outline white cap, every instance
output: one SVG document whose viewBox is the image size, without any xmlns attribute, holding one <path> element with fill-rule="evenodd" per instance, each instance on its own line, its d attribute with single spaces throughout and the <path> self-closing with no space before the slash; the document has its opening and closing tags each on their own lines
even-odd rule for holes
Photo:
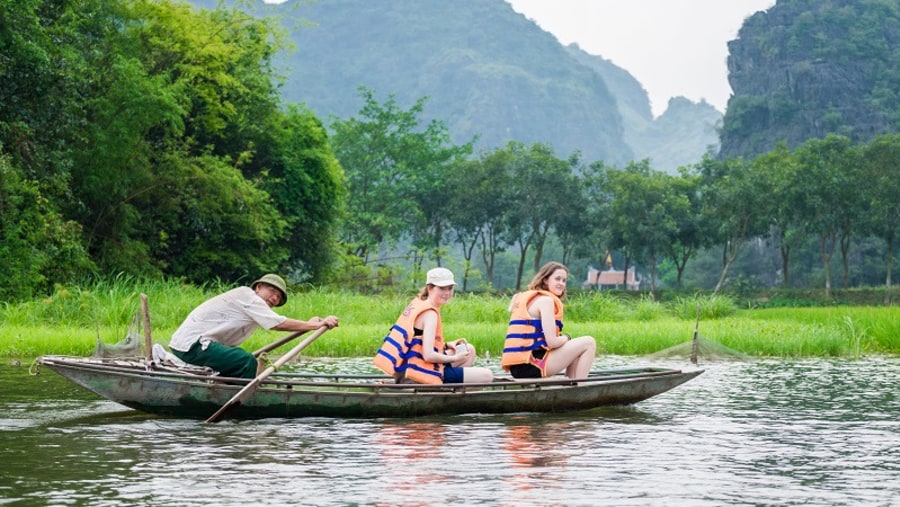
<svg viewBox="0 0 900 507">
<path fill-rule="evenodd" d="M 444 287 L 456 284 L 453 273 L 448 269 L 440 267 L 432 269 L 427 272 L 426 284 L 435 285 L 435 286 Z"/>
</svg>

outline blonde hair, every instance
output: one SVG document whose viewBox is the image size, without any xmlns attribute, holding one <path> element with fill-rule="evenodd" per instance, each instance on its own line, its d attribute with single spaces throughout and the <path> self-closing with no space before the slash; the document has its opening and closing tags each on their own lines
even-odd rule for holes
<svg viewBox="0 0 900 507">
<path fill-rule="evenodd" d="M 550 261 L 541 267 L 536 273 L 529 284 L 527 289 L 534 290 L 542 290 L 547 291 L 548 287 L 546 281 L 556 270 L 561 269 L 565 271 L 568 275 L 569 271 L 568 268 L 561 263 L 554 261 Z M 566 290 L 564 289 L 560 297 L 561 298 L 566 295 Z"/>
</svg>

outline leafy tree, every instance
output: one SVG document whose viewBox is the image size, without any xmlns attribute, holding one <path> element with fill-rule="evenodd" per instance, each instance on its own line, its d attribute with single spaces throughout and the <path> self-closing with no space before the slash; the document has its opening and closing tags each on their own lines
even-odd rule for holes
<svg viewBox="0 0 900 507">
<path fill-rule="evenodd" d="M 441 122 L 431 121 L 424 131 L 412 134 L 406 150 L 409 167 L 414 169 L 410 174 L 411 192 L 418 219 L 413 224 L 413 244 L 430 253 L 438 265 L 442 265 L 443 246 L 449 222 L 447 207 L 451 195 L 458 191 L 464 192 L 468 185 L 456 186 L 450 175 L 472 152 L 472 142 L 458 146 L 452 144 L 445 125 Z"/>
<path fill-rule="evenodd" d="M 707 232 L 704 228 L 705 223 L 702 218 L 702 196 L 700 190 L 700 179 L 699 175 L 691 173 L 688 168 L 682 168 L 680 176 L 669 179 L 668 183 L 671 187 L 668 196 L 672 201 L 667 210 L 676 224 L 670 241 L 664 244 L 663 250 L 667 258 L 672 261 L 677 273 L 676 287 L 681 289 L 684 270 L 688 262 L 706 242 Z M 683 196 L 685 200 L 679 199 Z"/>
<path fill-rule="evenodd" d="M 8 156 L 2 153 L 2 145 L 0 145 L 0 258 L 4 259 L 4 266 L 0 273 L 0 299 L 5 301 L 27 299 L 39 294 L 46 294 L 50 292 L 54 284 L 70 282 L 91 274 L 95 269 L 79 241 L 79 224 L 64 220 L 41 193 L 38 183 L 23 178 L 21 171 L 12 166 Z"/>
<path fill-rule="evenodd" d="M 157 258 L 173 260 L 170 265 L 165 265 L 166 272 L 195 281 L 201 281 L 216 278 L 231 280 L 243 279 L 287 264 L 289 255 L 287 246 L 281 241 L 287 224 L 284 218 L 275 208 L 270 195 L 259 187 L 258 183 L 247 180 L 239 170 L 217 157 L 209 156 L 195 159 L 184 165 L 182 160 L 175 158 L 160 164 L 158 169 L 172 199 L 166 203 L 167 209 L 158 222 L 161 227 L 161 241 L 153 247 Z M 163 220 L 178 220 L 174 224 Z"/>
<path fill-rule="evenodd" d="M 485 276 L 491 284 L 495 284 L 495 269 L 497 255 L 503 252 L 507 246 L 503 239 L 507 234 L 508 215 L 511 211 L 509 203 L 513 197 L 512 173 L 513 157 L 512 153 L 506 148 L 499 148 L 481 157 L 480 165 L 483 170 L 483 178 L 479 181 L 478 201 L 474 204 L 480 204 L 482 210 L 475 215 L 481 218 L 481 228 L 479 234 L 481 255 L 486 271 Z"/>
<path fill-rule="evenodd" d="M 82 66 L 78 53 L 70 41 L 70 18 L 78 13 L 101 18 L 95 11 L 108 2 L 86 1 L 79 4 L 77 8 L 66 3 L 34 0 L 0 2 L 0 111 L 0 141 L 13 164 L 21 170 L 23 176 L 38 182 L 45 197 L 52 200 L 62 198 L 68 194 L 68 168 L 70 164 L 70 146 L 83 122 L 78 99 L 82 88 L 83 77 L 76 73 Z"/>
<path fill-rule="evenodd" d="M 510 154 L 511 193 L 508 205 L 506 242 L 518 245 L 519 255 L 516 276 L 516 290 L 520 289 L 526 260 L 529 250 L 533 245 L 535 272 L 540 267 L 544 246 L 560 209 L 564 208 L 569 195 L 577 187 L 570 163 L 555 157 L 550 147 L 540 143 L 536 143 L 528 147 L 520 143 L 511 142 L 506 146 Z"/>
<path fill-rule="evenodd" d="M 448 224 L 456 241 L 462 248 L 465 263 L 462 280 L 462 290 L 467 290 L 476 248 L 480 243 L 488 281 L 492 281 L 494 260 L 500 248 L 499 240 L 510 186 L 506 163 L 501 161 L 507 154 L 503 149 L 487 154 L 483 154 L 477 159 L 460 162 L 448 177 L 449 189 L 449 197 L 444 203 Z"/>
<path fill-rule="evenodd" d="M 806 233 L 797 203 L 803 203 L 805 189 L 795 183 L 800 176 L 801 167 L 794 156 L 788 149 L 785 143 L 779 143 L 774 150 L 761 155 L 753 161 L 754 171 L 770 182 L 770 198 L 760 203 L 769 217 L 772 234 L 776 237 L 781 259 L 782 283 L 785 288 L 790 287 L 790 261 L 792 252 L 805 243 Z"/>
<path fill-rule="evenodd" d="M 705 156 L 699 166 L 702 180 L 701 184 L 704 220 L 709 226 L 710 240 L 722 246 L 722 254 L 721 258 L 722 270 L 713 292 L 717 293 L 725 286 L 729 269 L 735 261 L 745 242 L 765 232 L 768 218 L 764 212 L 763 202 L 769 198 L 765 179 L 741 158 L 717 161 Z"/>
<path fill-rule="evenodd" d="M 677 192 L 672 182 L 672 177 L 650 168 L 649 161 L 631 162 L 624 170 L 612 170 L 608 173 L 611 198 L 609 205 L 611 219 L 609 225 L 611 236 L 617 240 L 615 244 L 635 257 L 647 262 L 650 272 L 651 293 L 656 291 L 656 265 L 661 256 L 676 239 L 679 219 L 689 213 L 690 204 L 686 196 Z"/>
<path fill-rule="evenodd" d="M 799 206 L 804 220 L 812 230 L 818 235 L 820 252 L 825 276 L 826 297 L 832 297 L 832 281 L 830 265 L 835 250 L 840 242 L 842 252 L 846 259 L 846 248 L 851 234 L 854 217 L 860 214 L 858 190 L 855 184 L 859 181 L 857 155 L 848 138 L 832 134 L 823 139 L 810 139 L 797 148 L 795 153 L 802 168 L 794 182 L 801 195 Z"/>
<path fill-rule="evenodd" d="M 284 113 L 271 116 L 265 129 L 260 132 L 259 149 L 251 164 L 254 169 L 245 168 L 243 172 L 261 180 L 260 185 L 272 198 L 276 207 L 285 220 L 286 236 L 282 242 L 289 252 L 281 268 L 294 274 L 294 278 L 319 280 L 325 278 L 334 262 L 338 249 L 336 228 L 346 202 L 346 191 L 343 171 L 334 155 L 324 126 L 311 112 L 290 105 Z"/>
<path fill-rule="evenodd" d="M 609 180 L 610 171 L 618 170 L 613 166 L 609 166 L 601 161 L 595 161 L 582 170 L 581 181 L 586 201 L 583 218 L 587 231 L 579 251 L 589 258 L 596 257 L 598 253 L 613 248 L 613 244 L 618 242 L 610 237 L 614 233 L 611 223 L 612 218 L 610 204 L 613 198 L 613 193 Z M 607 245 L 604 249 L 601 245 Z"/>
<path fill-rule="evenodd" d="M 336 155 L 346 174 L 347 191 L 351 197 L 348 201 L 340 237 L 348 252 L 368 262 L 381 245 L 398 241 L 418 216 L 414 197 L 413 172 L 419 169 L 415 156 L 424 137 L 443 133 L 431 131 L 424 135 L 419 131 L 425 98 L 419 99 L 409 110 L 402 110 L 392 95 L 383 104 L 376 101 L 374 91 L 361 86 L 358 91 L 364 102 L 358 118 L 333 121 L 331 126 L 334 132 L 332 143 Z M 428 128 L 438 129 L 437 124 Z"/>
<path fill-rule="evenodd" d="M 863 217 L 866 230 L 885 241 L 887 248 L 885 263 L 885 283 L 889 299 L 892 288 L 892 271 L 895 243 L 900 231 L 900 158 L 900 134 L 886 134 L 878 137 L 864 148 L 862 159 L 861 184 L 861 194 L 865 197 L 867 212 Z"/>
<path fill-rule="evenodd" d="M 596 254 L 596 245 L 601 235 L 604 224 L 602 215 L 590 196 L 592 188 L 593 181 L 588 168 L 582 168 L 573 174 L 569 183 L 571 188 L 559 190 L 566 192 L 567 198 L 564 206 L 553 215 L 553 224 L 555 234 L 561 244 L 563 253 L 561 261 L 568 266 L 576 256 L 589 257 Z M 574 168 L 579 167 L 578 157 L 570 158 L 569 164 Z"/>
<path fill-rule="evenodd" d="M 82 242 L 101 271 L 151 275 L 172 274 L 194 280 L 253 277 L 261 270 L 291 267 L 317 275 L 328 257 L 298 237 L 300 227 L 325 244 L 322 232 L 334 220 L 340 175 L 321 126 L 311 116 L 283 110 L 270 60 L 284 40 L 275 20 L 255 18 L 237 9 L 196 10 L 187 4 L 172 2 L 90 0 L 75 4 L 30 1 L 0 5 L 4 70 L 9 62 L 10 74 L 0 74 L 0 138 L 15 162 L 68 219 L 81 224 Z M 302 183 L 320 192 L 321 201 L 295 198 Z M 311 185 L 301 175 L 307 176 L 323 185 Z"/>
<path fill-rule="evenodd" d="M 279 106 L 269 61 L 280 39 L 274 22 L 254 18 L 237 9 L 195 10 L 188 5 L 168 2 L 134 2 L 133 22 L 125 24 L 122 42 L 112 40 L 108 54 L 117 54 L 135 68 L 134 72 L 112 72 L 108 85 L 98 90 L 97 113 L 124 107 L 132 95 L 144 96 L 143 102 L 132 105 L 148 118 L 130 125 L 135 145 L 125 151 L 127 163 L 112 157 L 102 167 L 113 174 L 105 179 L 127 188 L 105 209 L 122 209 L 102 216 L 132 217 L 136 224 L 123 223 L 122 236 L 132 240 L 130 248 L 108 248 L 106 252 L 141 252 L 140 243 L 147 244 L 165 271 L 199 281 L 214 276 L 230 279 L 252 276 L 262 269 L 272 270 L 285 265 L 290 253 L 284 243 L 285 222 L 262 185 L 265 179 L 252 163 L 262 139 L 251 134 L 278 122 Z M 110 90 L 134 88 L 121 81 L 135 75 L 136 93 L 108 98 Z M 145 199 L 134 201 L 134 213 L 127 209 L 131 192 Z M 142 211 L 156 208 L 156 220 L 147 220 Z M 135 264 L 134 259 L 125 258 L 111 264 Z M 105 225 L 97 230 L 115 231 L 119 228 Z M 106 243 L 115 246 L 121 242 L 113 236 Z M 92 168 L 86 175 L 96 179 L 98 171 Z M 118 196 L 117 192 L 102 192 L 101 196 Z M 155 202 L 168 202 L 168 207 L 156 207 Z M 157 248 L 159 235 L 167 239 Z M 96 193 L 96 183 L 85 187 Z M 178 203 L 168 199 L 172 195 L 179 197 Z M 111 147 L 103 151 L 116 153 Z"/>
</svg>

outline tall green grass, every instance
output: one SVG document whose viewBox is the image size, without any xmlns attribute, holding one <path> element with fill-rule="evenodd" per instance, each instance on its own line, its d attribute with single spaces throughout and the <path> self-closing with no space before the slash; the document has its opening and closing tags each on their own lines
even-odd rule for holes
<svg viewBox="0 0 900 507">
<path fill-rule="evenodd" d="M 853 357 L 900 354 L 900 309 L 892 307 L 851 307 L 740 309 L 726 296 L 692 296 L 661 303 L 647 296 L 629 299 L 605 292 L 577 292 L 566 301 L 565 331 L 573 336 L 590 335 L 597 340 L 599 354 L 646 355 L 690 341 L 699 315 L 700 336 L 750 356 L 800 357 L 811 356 Z M 122 277 L 88 287 L 58 287 L 49 298 L 16 304 L 6 303 L 0 306 L 0 358 L 27 359 L 44 354 L 89 355 L 99 340 L 110 344 L 126 337 L 140 308 L 140 293 L 148 294 L 153 340 L 164 345 L 189 311 L 208 298 L 229 288 L 215 283 L 200 287 L 172 281 L 148 282 Z M 286 305 L 276 310 L 281 314 L 302 319 L 333 314 L 341 319 L 341 326 L 328 332 L 304 353 L 315 356 L 372 356 L 399 313 L 416 291 L 371 295 L 315 288 L 306 288 L 292 293 Z M 465 337 L 484 355 L 499 357 L 507 326 L 509 296 L 458 293 L 442 311 L 447 338 Z M 243 345 L 254 350 L 280 337 L 283 333 L 260 330 Z"/>
</svg>

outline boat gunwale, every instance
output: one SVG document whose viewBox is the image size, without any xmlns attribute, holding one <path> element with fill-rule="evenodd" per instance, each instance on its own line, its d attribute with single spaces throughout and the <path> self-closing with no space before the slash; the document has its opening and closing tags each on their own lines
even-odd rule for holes
<svg viewBox="0 0 900 507">
<path fill-rule="evenodd" d="M 370 389 L 375 392 L 391 392 L 395 393 L 422 392 L 434 393 L 447 392 L 470 393 L 503 390 L 537 390 L 547 387 L 585 387 L 606 383 L 625 382 L 640 379 L 689 374 L 699 375 L 703 370 L 686 371 L 672 368 L 641 367 L 592 371 L 590 376 L 583 379 L 570 379 L 561 375 L 549 378 L 520 380 L 509 377 L 502 377 L 489 383 L 426 384 L 396 383 L 388 375 L 308 373 L 277 373 L 263 381 L 261 385 L 271 388 L 291 389 L 297 387 Z M 174 382 L 192 381 L 211 386 L 239 388 L 254 380 L 250 379 L 197 374 L 158 368 L 148 364 L 141 358 L 101 358 L 49 355 L 39 357 L 37 362 L 52 369 L 54 365 L 76 369 L 100 371 L 143 378 L 151 378 Z M 361 382 L 301 380 L 305 378 L 320 379 L 369 379 L 373 381 Z M 274 376 L 291 378 L 283 380 Z"/>
</svg>

